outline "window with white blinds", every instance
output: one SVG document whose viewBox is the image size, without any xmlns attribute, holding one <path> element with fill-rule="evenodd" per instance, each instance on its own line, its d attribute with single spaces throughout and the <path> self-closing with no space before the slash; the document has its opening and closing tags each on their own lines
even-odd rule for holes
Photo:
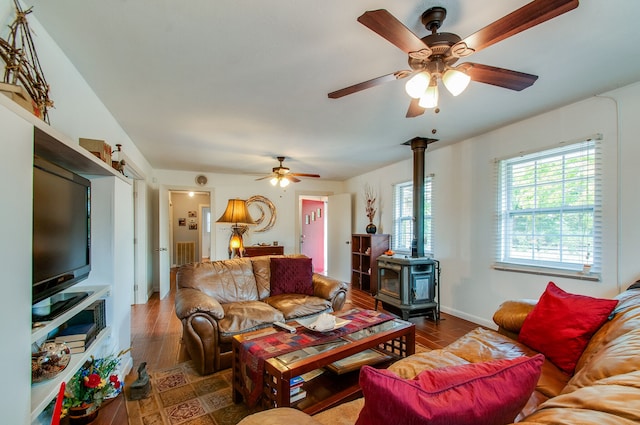
<svg viewBox="0 0 640 425">
<path fill-rule="evenodd" d="M 582 142 L 569 144 L 562 147 L 497 161 L 498 186 L 497 241 L 497 262 L 501 263 L 579 271 L 588 270 L 584 265 L 590 265 L 590 272 L 599 272 L 601 268 L 601 223 L 602 219 L 601 196 L 601 144 L 599 140 L 589 140 Z"/>
<path fill-rule="evenodd" d="M 394 230 L 392 240 L 392 248 L 395 252 L 409 254 L 411 253 L 411 245 L 413 238 L 413 182 L 406 182 L 394 185 Z M 432 184 L 433 176 L 429 176 L 425 178 L 424 193 L 425 198 L 424 225 L 424 251 L 426 255 L 433 254 L 433 230 L 432 207 Z"/>
</svg>

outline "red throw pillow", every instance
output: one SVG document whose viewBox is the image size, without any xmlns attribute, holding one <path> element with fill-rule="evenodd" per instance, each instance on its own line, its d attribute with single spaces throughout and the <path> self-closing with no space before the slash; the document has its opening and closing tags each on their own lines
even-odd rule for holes
<svg viewBox="0 0 640 425">
<path fill-rule="evenodd" d="M 270 258 L 270 296 L 282 294 L 300 294 L 313 295 L 313 286 L 312 281 L 313 271 L 311 258 Z"/>
<path fill-rule="evenodd" d="M 549 282 L 545 291 L 534 308 L 527 316 L 523 323 L 518 339 L 522 343 L 543 354 L 560 369 L 569 374 L 573 374 L 577 363 L 592 336 L 608 319 L 617 304 L 616 300 L 594 298 L 589 296 L 568 293 L 556 286 L 553 282 Z"/>
<path fill-rule="evenodd" d="M 437 425 L 441 424 L 472 425 L 497 425 L 510 424 L 525 405 L 535 389 L 545 357 L 539 354 L 531 358 L 527 357 L 499 360 L 483 363 L 474 363 L 424 371 L 412 380 L 406 380 L 387 370 L 379 370 L 369 366 L 363 366 L 360 373 L 360 382 L 365 402 L 355 425 L 422 424 Z"/>
</svg>

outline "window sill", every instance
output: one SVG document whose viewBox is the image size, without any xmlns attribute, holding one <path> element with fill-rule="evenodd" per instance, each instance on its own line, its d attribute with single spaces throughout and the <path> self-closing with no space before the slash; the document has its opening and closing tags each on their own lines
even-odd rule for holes
<svg viewBox="0 0 640 425">
<path fill-rule="evenodd" d="M 580 271 L 575 271 L 549 268 L 528 266 L 503 263 L 493 263 L 492 268 L 496 270 L 539 275 L 558 277 L 590 281 L 600 281 L 600 274 L 591 272 L 587 273 Z"/>
</svg>

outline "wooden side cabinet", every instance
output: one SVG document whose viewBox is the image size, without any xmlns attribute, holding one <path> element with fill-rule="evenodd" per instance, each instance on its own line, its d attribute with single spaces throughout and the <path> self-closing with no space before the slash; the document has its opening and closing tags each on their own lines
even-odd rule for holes
<svg viewBox="0 0 640 425">
<path fill-rule="evenodd" d="M 375 294 L 377 293 L 377 258 L 389 249 L 389 234 L 352 234 L 352 269 L 351 282 L 352 288 L 357 288 Z"/>
<path fill-rule="evenodd" d="M 268 246 L 245 246 L 245 257 L 252 257 L 264 255 L 284 255 L 284 246 L 276 246 L 270 245 Z"/>
</svg>

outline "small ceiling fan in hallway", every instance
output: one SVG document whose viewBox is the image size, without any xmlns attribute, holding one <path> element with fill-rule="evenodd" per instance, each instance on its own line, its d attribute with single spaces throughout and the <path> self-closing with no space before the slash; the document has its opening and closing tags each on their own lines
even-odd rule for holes
<svg viewBox="0 0 640 425">
<path fill-rule="evenodd" d="M 320 178 L 320 175 L 316 174 L 302 173 L 291 173 L 289 168 L 283 166 L 284 156 L 280 156 L 276 158 L 279 162 L 279 166 L 273 168 L 271 174 L 255 179 L 260 180 L 271 178 L 270 183 L 275 186 L 278 185 L 281 187 L 286 187 L 292 182 L 296 183 L 301 181 L 298 177 Z"/>
<path fill-rule="evenodd" d="M 327 97 L 335 99 L 367 89 L 390 81 L 411 77 L 405 85 L 406 93 L 412 98 L 406 117 L 410 118 L 423 114 L 426 108 L 435 108 L 438 104 L 438 83 L 440 79 L 450 93 L 456 96 L 465 90 L 470 81 L 483 83 L 518 91 L 528 88 L 537 80 L 538 76 L 521 72 L 470 62 L 454 65 L 457 61 L 507 38 L 554 18 L 578 7 L 579 0 L 535 0 L 492 23 L 464 39 L 453 33 L 437 32 L 446 17 L 446 9 L 442 7 L 431 7 L 422 14 L 421 20 L 430 34 L 422 38 L 418 37 L 385 9 L 367 11 L 356 20 L 387 40 L 408 54 L 409 70 L 401 70 L 329 93 Z"/>
</svg>

